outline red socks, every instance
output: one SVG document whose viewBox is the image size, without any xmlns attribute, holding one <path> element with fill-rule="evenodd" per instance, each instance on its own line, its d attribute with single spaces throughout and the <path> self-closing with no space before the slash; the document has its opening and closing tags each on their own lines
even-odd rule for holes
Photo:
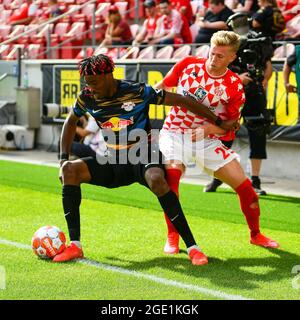
<svg viewBox="0 0 300 320">
<path fill-rule="evenodd" d="M 166 172 L 166 179 L 168 184 L 170 188 L 177 196 L 179 199 L 179 183 L 181 175 L 181 170 L 177 169 L 167 169 Z M 168 234 L 174 232 L 178 233 L 177 232 L 177 231 L 165 213 L 165 219 L 167 224 L 168 230 Z"/>
<path fill-rule="evenodd" d="M 252 185 L 251 181 L 247 178 L 236 190 L 240 200 L 240 206 L 246 218 L 249 228 L 251 232 L 251 237 L 253 237 L 259 233 L 260 233 L 259 226 L 259 220 L 260 210 L 258 202 L 258 197 L 253 188 Z"/>
</svg>

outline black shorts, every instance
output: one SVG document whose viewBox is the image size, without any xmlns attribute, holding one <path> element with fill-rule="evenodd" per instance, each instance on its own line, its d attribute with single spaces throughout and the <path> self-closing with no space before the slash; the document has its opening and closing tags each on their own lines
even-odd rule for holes
<svg viewBox="0 0 300 320">
<path fill-rule="evenodd" d="M 250 153 L 249 158 L 252 159 L 265 159 L 267 158 L 266 145 L 267 138 L 266 137 L 266 133 L 262 130 L 256 130 L 248 129 L 249 142 L 250 146 Z"/>
<path fill-rule="evenodd" d="M 136 164 L 129 163 L 123 164 L 115 164 L 107 163 L 103 164 L 105 157 L 96 158 L 92 157 L 81 158 L 87 165 L 92 178 L 89 183 L 94 185 L 101 186 L 108 188 L 115 188 L 129 185 L 133 183 L 137 182 L 144 186 L 149 187 L 145 179 L 145 172 L 150 168 L 156 167 L 162 169 L 165 174 L 165 170 L 162 159 L 162 154 L 158 150 L 158 157 L 157 161 L 150 161 L 143 161 Z"/>
</svg>

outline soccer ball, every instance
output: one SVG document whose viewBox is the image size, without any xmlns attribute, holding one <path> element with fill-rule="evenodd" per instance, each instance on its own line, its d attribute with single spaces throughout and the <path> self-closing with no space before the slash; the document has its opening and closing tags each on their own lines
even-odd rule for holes
<svg viewBox="0 0 300 320">
<path fill-rule="evenodd" d="M 66 238 L 64 234 L 58 227 L 54 226 L 45 226 L 38 229 L 35 233 L 32 239 L 32 248 L 35 254 L 39 257 L 43 259 L 51 259 L 55 256 L 63 251 L 66 247 Z"/>
</svg>

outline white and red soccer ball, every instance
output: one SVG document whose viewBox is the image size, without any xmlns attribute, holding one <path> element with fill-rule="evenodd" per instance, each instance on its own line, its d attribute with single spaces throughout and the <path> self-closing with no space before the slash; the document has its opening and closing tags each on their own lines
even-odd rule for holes
<svg viewBox="0 0 300 320">
<path fill-rule="evenodd" d="M 38 229 L 35 233 L 32 239 L 32 248 L 35 254 L 39 257 L 43 259 L 51 259 L 58 254 L 64 251 L 66 247 L 66 238 L 64 234 L 58 227 L 54 226 L 45 226 Z"/>
</svg>

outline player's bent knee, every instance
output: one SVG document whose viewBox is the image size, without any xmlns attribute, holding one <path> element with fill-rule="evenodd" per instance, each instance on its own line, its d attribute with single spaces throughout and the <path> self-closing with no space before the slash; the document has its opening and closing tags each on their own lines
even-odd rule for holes
<svg viewBox="0 0 300 320">
<path fill-rule="evenodd" d="M 156 194 L 157 196 L 161 196 L 166 193 L 169 189 L 167 182 L 165 178 L 163 170 L 159 169 L 155 170 L 152 170 L 150 169 L 146 171 L 145 178 L 152 192 Z"/>
<path fill-rule="evenodd" d="M 62 169 L 62 177 L 65 185 L 66 184 L 78 184 L 81 182 L 82 178 L 81 179 L 82 173 L 82 167 L 80 163 L 79 162 L 67 161 L 63 164 Z"/>
</svg>

